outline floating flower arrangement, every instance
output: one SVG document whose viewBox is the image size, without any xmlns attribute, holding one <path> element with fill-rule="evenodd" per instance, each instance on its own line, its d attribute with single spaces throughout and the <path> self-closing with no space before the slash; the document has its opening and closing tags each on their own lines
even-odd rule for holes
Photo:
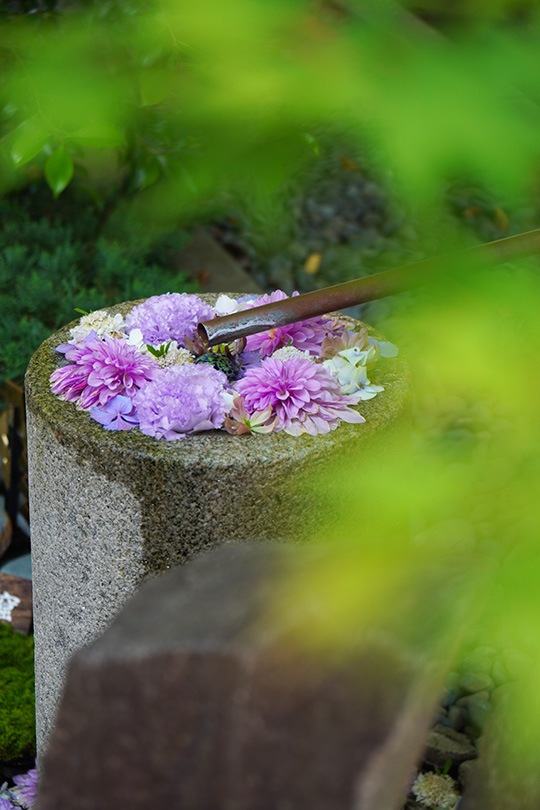
<svg viewBox="0 0 540 810">
<path fill-rule="evenodd" d="M 197 335 L 198 322 L 287 298 L 280 289 L 269 295 L 234 298 L 221 294 L 212 307 L 196 295 L 173 293 L 154 296 L 133 308 L 125 317 L 102 310 L 84 314 L 70 333 L 70 341 L 55 348 L 69 363 L 53 371 L 50 379 L 52 393 L 86 411 L 107 430 L 129 430 L 137 427 L 142 433 L 159 439 L 176 440 L 197 432 L 221 428 L 236 436 L 283 431 L 293 436 L 327 434 L 342 422 L 361 423 L 366 420 L 353 407 L 383 391 L 383 386 L 370 384 L 368 373 L 380 356 L 391 357 L 398 353 L 394 345 L 371 338 L 364 327 L 353 328 L 351 321 L 339 317 L 321 316 L 272 329 L 212 349 L 204 348 Z"/>
</svg>

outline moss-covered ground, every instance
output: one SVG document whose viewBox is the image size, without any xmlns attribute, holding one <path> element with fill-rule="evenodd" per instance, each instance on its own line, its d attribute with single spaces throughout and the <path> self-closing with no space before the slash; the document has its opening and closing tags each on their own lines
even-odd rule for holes
<svg viewBox="0 0 540 810">
<path fill-rule="evenodd" d="M 35 753 L 34 661 L 34 643 L 33 636 L 26 636 L 16 632 L 7 624 L 0 622 L 0 760 L 8 761 Z"/>
</svg>

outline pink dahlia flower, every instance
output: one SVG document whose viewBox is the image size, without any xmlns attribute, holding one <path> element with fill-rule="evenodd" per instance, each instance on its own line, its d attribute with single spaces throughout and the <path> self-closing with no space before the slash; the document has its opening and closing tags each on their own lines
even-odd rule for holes
<svg viewBox="0 0 540 810">
<path fill-rule="evenodd" d="M 50 379 L 52 393 L 64 399 L 76 402 L 80 408 L 104 407 L 112 398 L 120 395 L 132 398 L 137 390 L 148 381 L 153 379 L 159 371 L 159 366 L 153 358 L 142 354 L 125 340 L 106 336 L 101 340 L 94 340 L 77 344 L 71 347 L 64 356 L 74 364 L 57 369 L 53 372 Z"/>
<path fill-rule="evenodd" d="M 291 345 L 303 351 L 308 351 L 313 354 L 318 355 L 324 340 L 333 329 L 333 324 L 331 320 L 321 317 L 315 317 L 248 336 L 246 346 L 246 351 L 258 351 L 261 357 L 267 357 L 280 348 L 287 345 Z M 263 305 L 286 299 L 288 296 L 282 290 L 277 290 L 270 294 L 266 294 L 256 299 L 249 308 Z M 293 296 L 298 295 L 297 291 Z"/>
<path fill-rule="evenodd" d="M 144 434 L 169 440 L 181 439 L 185 434 L 212 429 L 220 428 L 223 424 L 227 408 L 222 394 L 228 383 L 226 374 L 208 365 L 187 364 L 171 366 L 161 370 L 155 379 L 138 392 L 134 400 L 139 420 L 139 428 Z"/>
<path fill-rule="evenodd" d="M 196 295 L 184 293 L 168 293 L 161 295 L 153 296 L 132 309 L 125 319 L 125 327 L 128 333 L 137 328 L 141 330 L 145 344 L 158 345 L 175 339 L 179 345 L 185 346 L 185 335 L 193 339 L 196 333 L 198 322 L 214 318 L 215 314 L 212 308 Z"/>
<path fill-rule="evenodd" d="M 266 359 L 257 367 L 250 368 L 235 387 L 244 400 L 244 407 L 249 414 L 270 409 L 277 419 L 277 425 L 273 428 L 295 435 L 305 432 L 312 435 L 327 433 L 336 428 L 341 420 L 356 423 L 365 422 L 364 418 L 349 406 L 357 404 L 359 398 L 355 396 L 342 396 L 339 384 L 336 379 L 328 370 L 306 358 L 297 356 L 284 361 L 271 357 Z"/>
</svg>

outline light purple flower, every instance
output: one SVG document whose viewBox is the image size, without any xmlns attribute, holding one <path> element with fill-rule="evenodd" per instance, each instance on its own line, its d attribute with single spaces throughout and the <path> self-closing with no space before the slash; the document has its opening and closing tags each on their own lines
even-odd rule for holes
<svg viewBox="0 0 540 810">
<path fill-rule="evenodd" d="M 260 366 L 248 369 L 244 377 L 235 385 L 236 389 L 243 397 L 246 411 L 251 414 L 271 408 L 278 421 L 274 430 L 284 430 L 294 436 L 304 432 L 314 435 L 327 433 L 336 428 L 341 420 L 356 423 L 365 422 L 364 418 L 348 406 L 357 404 L 359 397 L 341 396 L 339 383 L 328 370 L 306 358 L 296 356 L 284 361 L 270 357 L 265 359 Z"/>
<path fill-rule="evenodd" d="M 320 353 L 321 346 L 327 335 L 333 331 L 333 321 L 326 318 L 315 317 L 248 336 L 246 344 L 246 351 L 258 351 L 262 357 L 267 357 L 280 348 L 287 345 L 291 345 L 303 351 L 307 350 L 311 353 L 316 355 Z M 254 301 L 252 306 L 259 306 L 285 299 L 289 296 L 281 290 L 277 290 L 270 294 L 266 294 Z M 294 297 L 299 293 L 293 293 Z"/>
<path fill-rule="evenodd" d="M 8 799 L 4 798 L 0 798 L 0 810 L 14 810 L 14 806 Z"/>
<path fill-rule="evenodd" d="M 197 296 L 185 293 L 167 293 L 162 295 L 150 297 L 145 301 L 132 309 L 125 319 L 126 329 L 128 333 L 137 328 L 141 330 L 144 340 L 147 344 L 158 345 L 175 339 L 180 345 L 185 346 L 184 338 L 186 334 L 193 340 L 199 322 L 212 319 L 215 315 L 214 310 Z"/>
<path fill-rule="evenodd" d="M 101 409 L 96 407 L 91 409 L 90 414 L 94 419 L 103 425 L 106 430 L 128 430 L 138 425 L 139 421 L 136 409 L 133 403 L 133 400 L 126 396 L 118 395 L 112 399 Z"/>
<path fill-rule="evenodd" d="M 18 775 L 13 777 L 16 787 L 11 789 L 11 793 L 16 801 L 24 808 L 31 808 L 37 796 L 38 785 L 37 782 L 38 776 L 37 769 L 33 768 L 25 774 Z"/>
<path fill-rule="evenodd" d="M 71 343 L 60 344 L 60 345 L 56 347 L 55 351 L 65 355 L 69 351 L 73 349 L 75 344 Z M 91 341 L 99 338 L 98 334 L 93 329 L 80 341 L 78 341 L 78 344 L 91 342 Z"/>
<path fill-rule="evenodd" d="M 172 440 L 181 438 L 188 433 L 220 428 L 223 424 L 227 409 L 222 393 L 228 384 L 226 375 L 209 365 L 186 364 L 171 366 L 161 370 L 158 376 L 137 393 L 134 399 L 140 422 L 140 430 L 147 435 Z"/>
<path fill-rule="evenodd" d="M 74 364 L 55 370 L 51 375 L 51 392 L 64 399 L 77 402 L 79 407 L 86 408 L 105 405 L 108 401 L 118 395 L 133 397 L 136 391 L 146 382 L 154 378 L 159 371 L 159 366 L 153 358 L 142 354 L 124 339 L 117 339 L 106 336 L 101 340 L 94 340 L 73 345 L 64 356 Z"/>
</svg>

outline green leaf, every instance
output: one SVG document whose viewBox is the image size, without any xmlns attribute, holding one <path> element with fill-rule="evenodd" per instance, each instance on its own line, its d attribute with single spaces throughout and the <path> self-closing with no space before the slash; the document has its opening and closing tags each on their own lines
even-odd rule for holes
<svg viewBox="0 0 540 810">
<path fill-rule="evenodd" d="M 103 194 L 96 188 L 90 185 L 84 184 L 78 184 L 78 189 L 83 191 L 87 193 L 98 210 L 102 210 L 105 204 L 105 200 Z"/>
<path fill-rule="evenodd" d="M 162 174 L 159 162 L 152 154 L 146 154 L 136 161 L 131 183 L 133 189 L 142 190 L 156 182 Z"/>
<path fill-rule="evenodd" d="M 118 129 L 112 126 L 101 123 L 95 123 L 81 128 L 70 134 L 70 140 L 81 145 L 99 148 L 112 148 L 122 146 L 125 142 L 124 134 Z"/>
<path fill-rule="evenodd" d="M 320 145 L 318 141 L 312 134 L 306 132 L 302 134 L 305 141 L 311 148 L 316 157 L 320 157 L 321 153 Z"/>
<path fill-rule="evenodd" d="M 83 315 L 84 316 L 88 316 L 89 314 L 89 312 L 79 308 L 75 308 L 75 311 Z"/>
<path fill-rule="evenodd" d="M 149 352 L 157 358 L 164 357 L 167 353 L 173 341 L 170 341 L 166 344 L 162 344 L 156 349 L 150 344 L 146 344 L 146 347 Z"/>
<path fill-rule="evenodd" d="M 46 162 L 45 167 L 45 176 L 48 184 L 53 192 L 55 199 L 66 187 L 72 178 L 74 169 L 72 158 L 64 146 L 59 146 Z"/>
<path fill-rule="evenodd" d="M 15 137 L 10 150 L 10 157 L 17 168 L 27 163 L 41 151 L 47 140 L 47 135 L 40 119 L 36 116 L 22 122 L 15 131 Z"/>
<path fill-rule="evenodd" d="M 139 88 L 141 103 L 142 106 L 150 106 L 158 104 L 164 100 L 169 95 L 173 88 L 174 84 L 174 75 L 169 69 L 152 67 L 154 68 L 141 72 L 139 79 Z"/>
</svg>

